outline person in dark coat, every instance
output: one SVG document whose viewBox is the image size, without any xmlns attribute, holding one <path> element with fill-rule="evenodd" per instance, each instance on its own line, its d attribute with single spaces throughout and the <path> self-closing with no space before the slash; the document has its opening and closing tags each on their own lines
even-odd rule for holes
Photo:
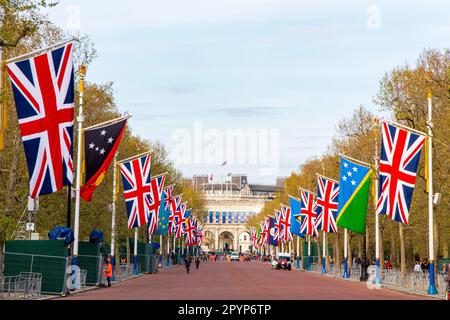
<svg viewBox="0 0 450 320">
<path fill-rule="evenodd" d="M 199 267 L 200 262 L 200 258 L 201 257 L 197 256 L 195 261 L 196 265 L 196 269 L 200 268 Z"/>
<path fill-rule="evenodd" d="M 189 274 L 189 270 L 191 262 L 190 257 L 188 256 L 186 256 L 185 261 L 185 266 L 187 273 L 188 274 Z"/>
</svg>

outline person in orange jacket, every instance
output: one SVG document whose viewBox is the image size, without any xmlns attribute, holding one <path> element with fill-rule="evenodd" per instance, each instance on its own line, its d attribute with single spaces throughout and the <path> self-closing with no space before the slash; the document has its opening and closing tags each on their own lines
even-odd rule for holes
<svg viewBox="0 0 450 320">
<path fill-rule="evenodd" d="M 108 283 L 108 287 L 111 287 L 112 269 L 112 264 L 110 262 L 110 258 L 107 258 L 106 263 L 106 267 L 104 273 L 105 271 L 105 276 Z"/>
</svg>

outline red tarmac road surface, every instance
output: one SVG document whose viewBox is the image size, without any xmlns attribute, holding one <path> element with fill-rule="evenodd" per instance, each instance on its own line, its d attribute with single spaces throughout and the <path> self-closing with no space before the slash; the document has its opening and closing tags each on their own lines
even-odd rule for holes
<svg viewBox="0 0 450 320">
<path fill-rule="evenodd" d="M 190 274 L 186 274 L 184 266 L 178 265 L 174 267 L 160 271 L 155 274 L 144 275 L 135 279 L 113 284 L 111 288 L 101 288 L 61 298 L 65 300 L 71 299 L 86 300 L 127 300 L 131 299 L 142 300 L 210 300 L 229 299 L 233 300 L 246 299 L 262 300 L 266 299 L 281 300 L 315 299 L 326 300 L 332 299 L 347 300 L 385 299 L 392 300 L 427 299 L 428 297 L 400 292 L 387 289 L 368 289 L 366 283 L 353 282 L 318 274 L 299 271 L 278 271 L 270 269 L 269 263 L 251 262 L 201 262 L 199 269 L 195 270 L 195 263 L 191 266 Z"/>
</svg>

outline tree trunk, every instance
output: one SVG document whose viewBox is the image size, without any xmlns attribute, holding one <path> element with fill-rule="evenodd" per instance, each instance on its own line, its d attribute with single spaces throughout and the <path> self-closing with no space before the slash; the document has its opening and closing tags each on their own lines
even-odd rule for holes
<svg viewBox="0 0 450 320">
<path fill-rule="evenodd" d="M 400 248 L 400 267 L 401 273 L 405 273 L 406 271 L 406 261 L 405 246 L 404 231 L 403 224 L 401 223 L 399 223 L 399 230 Z"/>
<path fill-rule="evenodd" d="M 127 263 L 130 263 L 131 260 L 129 259 L 131 258 L 130 255 L 130 240 L 128 236 L 126 238 L 126 247 Z"/>
<path fill-rule="evenodd" d="M 437 216 L 438 215 L 434 214 L 433 224 L 434 238 L 434 260 L 435 274 L 437 274 L 438 270 L 439 250 L 439 246 L 440 242 L 439 240 L 440 236 L 439 231 L 439 223 L 437 220 Z"/>
<path fill-rule="evenodd" d="M 380 266 L 380 270 L 383 270 L 384 268 L 384 252 L 383 239 L 382 234 L 380 229 L 379 236 L 379 247 L 380 253 L 379 251 Z"/>
<path fill-rule="evenodd" d="M 348 237 L 347 254 L 348 268 L 352 267 L 353 263 L 352 259 L 351 242 L 351 232 L 348 232 Z"/>
<path fill-rule="evenodd" d="M 335 263 L 336 265 L 340 265 L 340 254 L 339 237 L 339 233 L 336 233 L 334 236 L 334 257 Z"/>
<path fill-rule="evenodd" d="M 397 268 L 398 266 L 398 260 L 397 249 L 394 232 L 391 231 L 390 234 L 390 248 L 391 246 L 390 254 L 390 258 L 392 266 Z"/>
<path fill-rule="evenodd" d="M 366 259 L 372 260 L 370 256 L 370 239 L 368 227 L 366 224 L 365 242 L 365 255 Z"/>
<path fill-rule="evenodd" d="M 358 240 L 358 257 L 362 258 L 363 254 L 363 248 L 362 250 L 363 245 L 363 243 L 362 245 L 363 239 L 359 237 L 358 236 L 357 242 Z"/>
<path fill-rule="evenodd" d="M 320 233 L 319 235 L 316 239 L 317 258 L 317 263 L 320 264 L 321 264 L 321 246 L 322 248 L 321 244 L 321 240 L 322 240 Z"/>
<path fill-rule="evenodd" d="M 446 236 L 448 236 L 444 233 L 442 237 L 442 247 L 443 257 L 444 259 L 448 259 L 449 257 L 449 252 L 447 239 Z"/>
</svg>

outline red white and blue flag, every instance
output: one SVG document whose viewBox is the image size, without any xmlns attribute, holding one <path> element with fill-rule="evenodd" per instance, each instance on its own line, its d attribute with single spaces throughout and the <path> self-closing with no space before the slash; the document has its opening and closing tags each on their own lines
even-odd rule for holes
<svg viewBox="0 0 450 320">
<path fill-rule="evenodd" d="M 203 243 L 204 234 L 203 231 L 203 226 L 201 224 L 197 224 L 197 229 L 196 233 L 197 237 L 197 243 L 200 247 Z"/>
<path fill-rule="evenodd" d="M 22 139 L 24 146 L 29 175 L 30 197 L 35 198 L 40 195 L 52 193 L 61 189 L 63 185 L 71 185 L 73 178 L 73 135 L 74 101 L 73 43 L 69 43 L 63 46 L 28 59 L 10 63 L 6 66 L 11 80 Z"/>
<path fill-rule="evenodd" d="M 186 202 L 179 204 L 179 210 L 176 210 L 174 220 L 175 218 L 175 236 L 176 238 L 180 238 L 184 235 L 188 216 L 185 215 L 191 211 L 187 211 L 187 202 Z"/>
<path fill-rule="evenodd" d="M 291 224 L 291 211 L 290 207 L 283 205 L 281 205 L 281 215 L 280 224 L 282 227 L 281 235 L 280 237 L 282 241 L 286 243 L 287 242 L 292 240 L 293 238 L 290 230 Z"/>
<path fill-rule="evenodd" d="M 192 246 L 197 245 L 197 237 L 196 233 L 197 227 L 197 220 L 194 218 L 187 218 L 186 221 L 184 230 L 185 238 L 185 242 L 187 246 Z"/>
<path fill-rule="evenodd" d="M 337 229 L 336 220 L 338 207 L 339 185 L 337 182 L 325 177 L 318 175 L 318 192 L 316 202 L 316 207 L 315 211 L 317 215 L 315 224 L 317 229 L 320 230 L 331 233 L 336 233 Z M 350 176 L 352 174 L 349 170 Z"/>
<path fill-rule="evenodd" d="M 173 196 L 172 195 L 173 199 L 171 203 L 169 219 L 169 229 L 170 233 L 176 233 L 177 227 L 177 220 L 180 216 L 181 215 L 180 210 L 181 210 L 180 205 L 181 205 L 182 195 L 177 195 L 179 196 Z"/>
<path fill-rule="evenodd" d="M 411 132 L 393 125 L 383 122 L 382 125 L 382 138 L 379 168 L 379 188 L 376 212 L 379 214 L 385 214 L 391 219 L 408 225 L 409 211 L 416 179 L 416 174 L 420 157 L 421 150 L 425 141 L 425 136 Z"/>
<path fill-rule="evenodd" d="M 314 198 L 314 193 L 301 189 L 300 194 L 300 200 L 301 198 L 300 207 L 301 205 L 300 212 L 301 217 L 302 215 L 302 220 L 300 228 L 300 233 L 307 234 L 313 236 L 317 236 L 318 234 L 315 224 L 316 216 Z"/>
<path fill-rule="evenodd" d="M 282 218 L 282 214 L 280 210 L 278 210 L 274 209 L 275 213 L 274 226 L 273 239 L 279 243 L 282 241 L 282 226 L 281 222 Z"/>
<path fill-rule="evenodd" d="M 252 245 L 254 248 L 258 247 L 258 239 L 257 232 L 256 228 L 252 226 L 250 229 L 250 237 L 252 244 Z"/>
<path fill-rule="evenodd" d="M 119 165 L 124 187 L 124 195 L 128 218 L 128 228 L 130 229 L 142 226 L 148 223 L 148 219 L 151 209 L 151 202 L 150 198 L 151 190 L 151 179 L 150 175 L 151 159 L 151 155 L 148 154 L 144 156 L 127 162 L 122 163 Z"/>
<path fill-rule="evenodd" d="M 158 227 L 159 214 L 161 203 L 162 194 L 164 186 L 165 178 L 165 173 L 151 178 L 151 182 L 150 203 L 149 207 L 148 228 L 148 235 L 150 236 L 155 233 Z"/>
</svg>

